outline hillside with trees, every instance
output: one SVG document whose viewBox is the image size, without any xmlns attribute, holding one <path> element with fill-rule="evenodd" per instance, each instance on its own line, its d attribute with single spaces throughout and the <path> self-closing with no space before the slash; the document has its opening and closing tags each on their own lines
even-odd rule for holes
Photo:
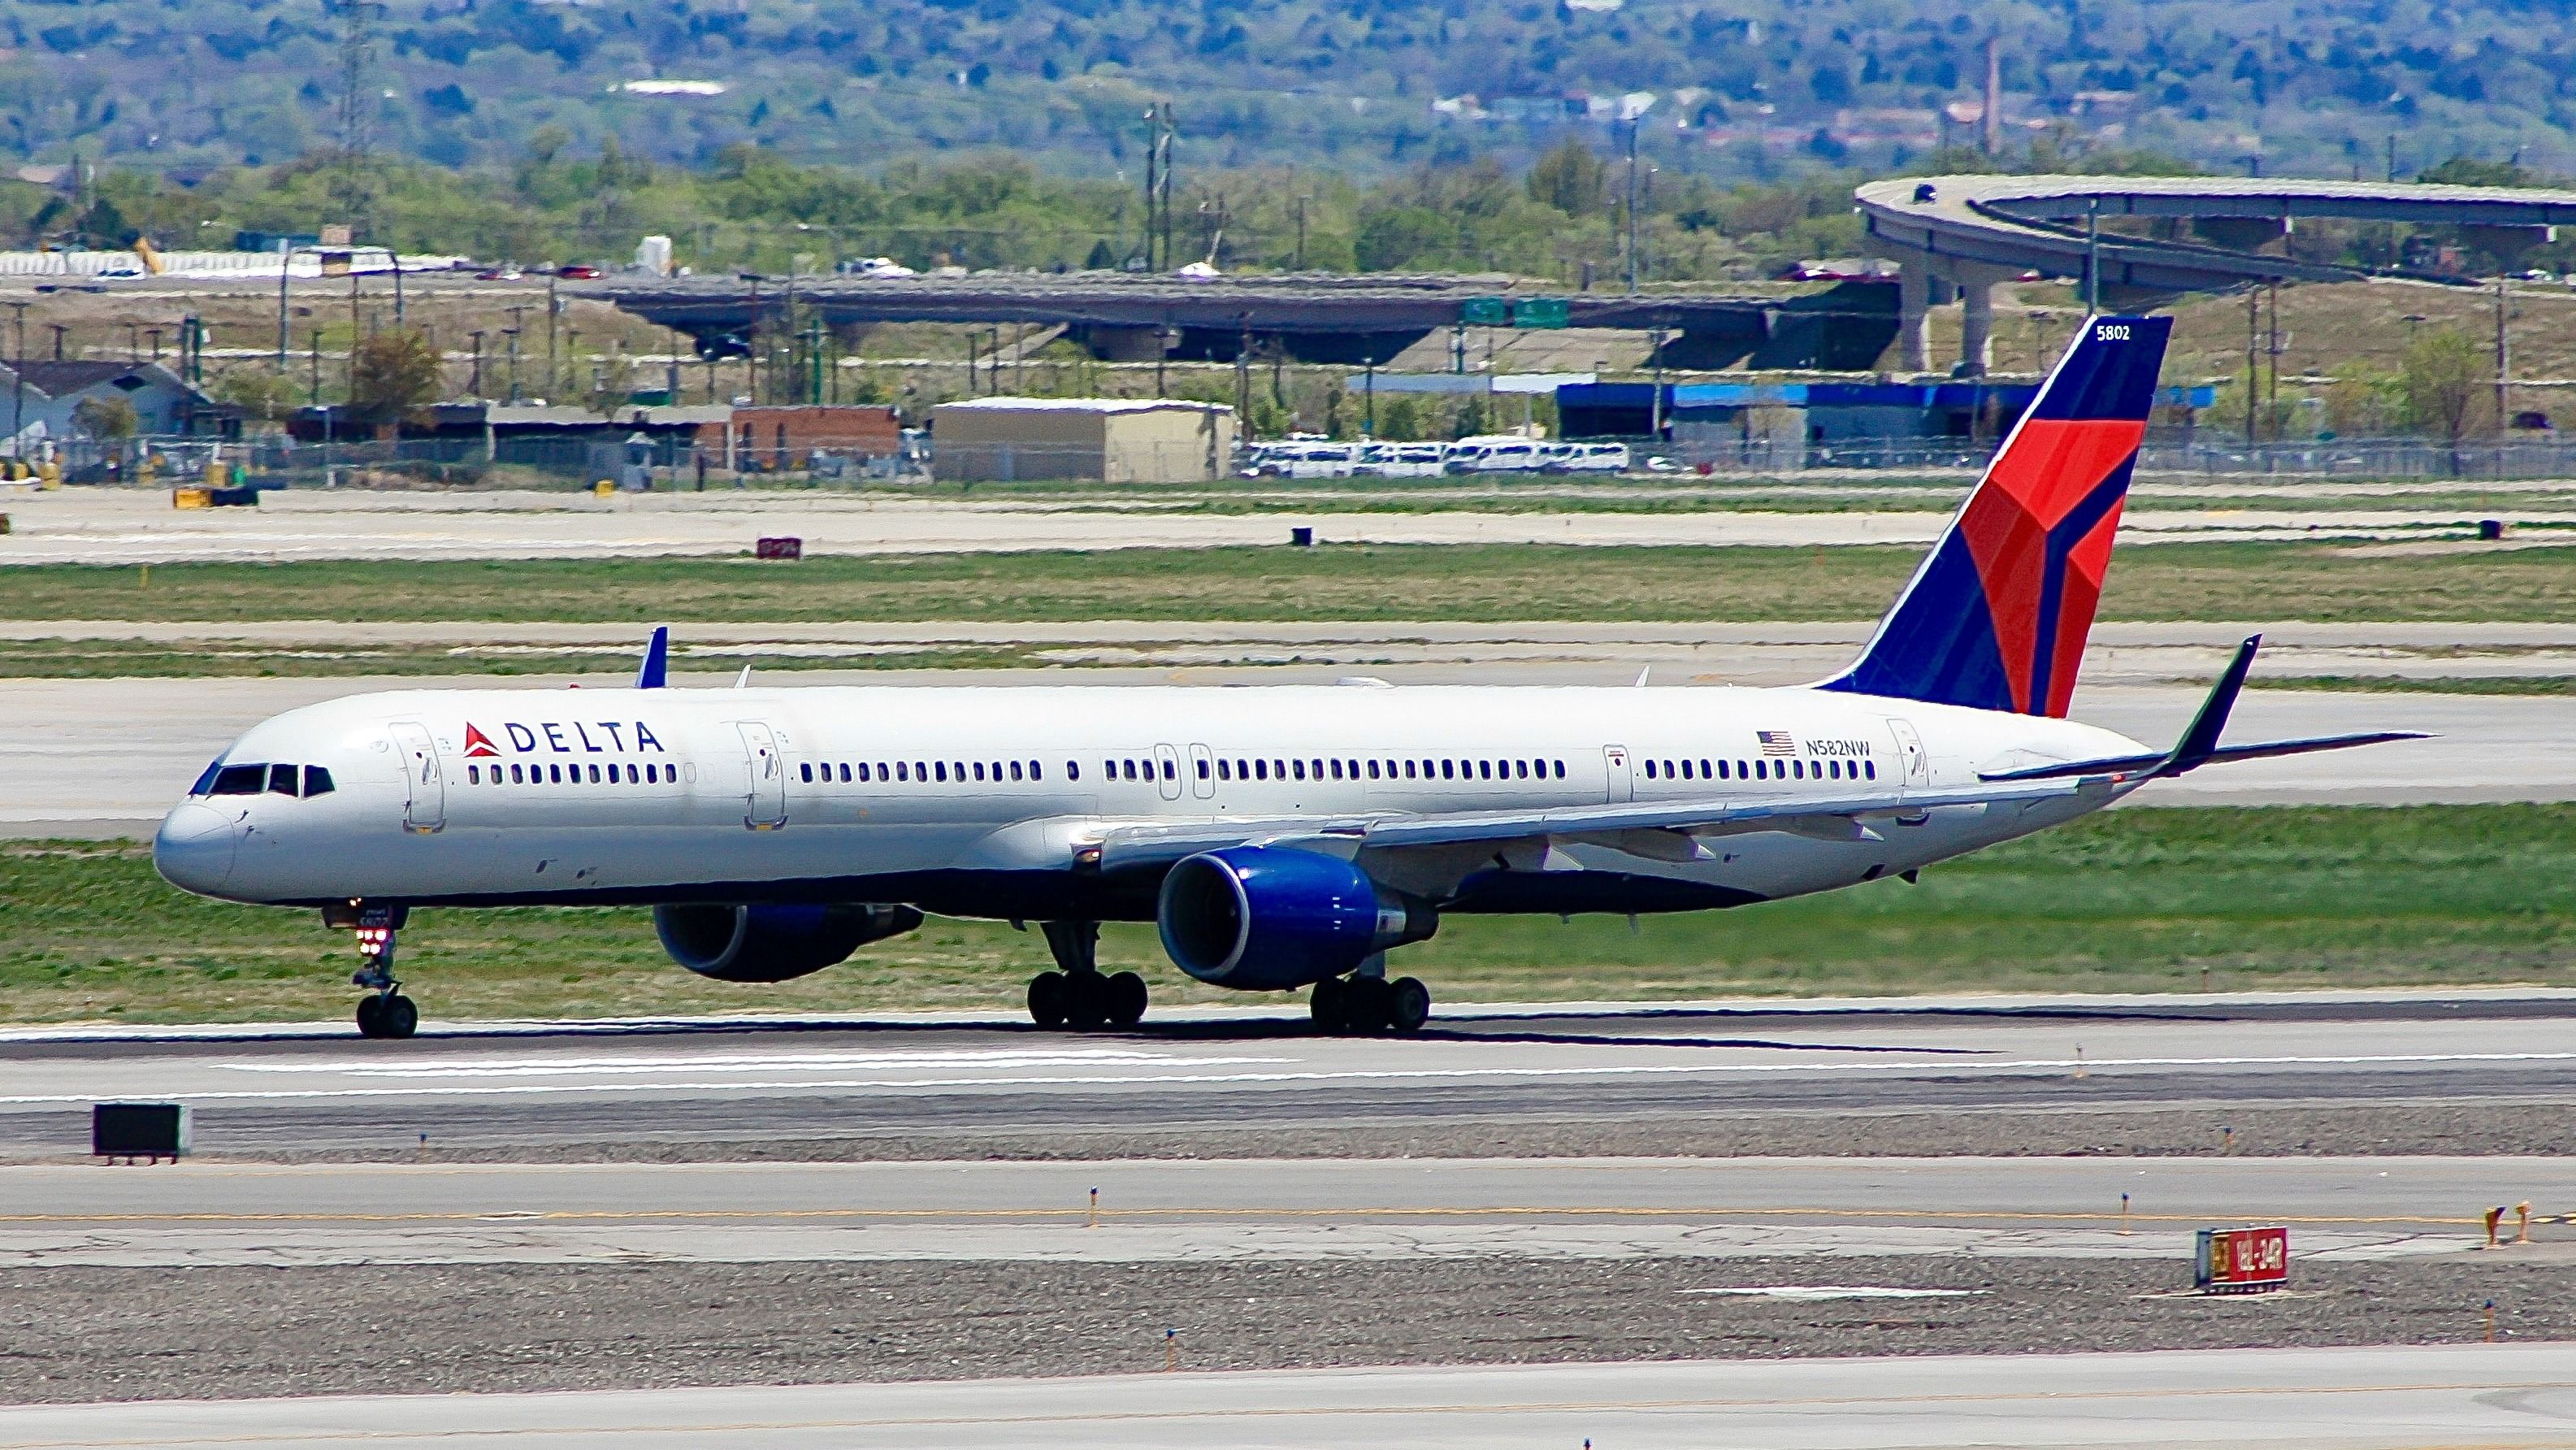
<svg viewBox="0 0 2576 1450">
<path fill-rule="evenodd" d="M 794 159 L 866 166 L 990 147 L 1059 174 L 1130 178 L 1141 163 L 1143 106 L 1155 97 L 1176 103 L 1182 166 L 1196 172 L 1298 164 L 1363 178 L 1486 155 L 1522 165 L 1571 133 L 1608 152 L 1625 148 L 1619 117 L 1644 107 L 1638 145 L 1664 174 L 1753 181 L 1837 166 L 1904 168 L 1971 131 L 1989 37 L 1999 40 L 2004 127 L 2017 149 L 2161 151 L 2208 170 L 2379 174 L 2395 134 L 2401 173 L 2465 152 L 2576 172 L 2576 48 L 2564 44 L 2563 8 L 2524 0 L 2268 0 L 2248 5 L 2196 0 L 1945 0 L 1895 7 L 1855 0 L 1286 0 L 1175 5 L 1126 0 L 250 0 L 0 0 L 0 150 L 23 165 L 118 159 L 188 174 L 219 166 L 280 164 L 357 135 L 371 148 L 444 166 L 516 165 L 549 127 L 592 155 L 612 137 L 628 158 L 698 167 L 750 145 Z"/>
</svg>

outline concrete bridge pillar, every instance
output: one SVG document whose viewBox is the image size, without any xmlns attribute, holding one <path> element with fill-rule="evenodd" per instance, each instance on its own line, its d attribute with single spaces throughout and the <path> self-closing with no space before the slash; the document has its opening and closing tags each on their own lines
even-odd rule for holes
<svg viewBox="0 0 2576 1450">
<path fill-rule="evenodd" d="M 1960 282 L 1963 305 L 1962 345 L 1959 372 L 1967 376 L 1985 376 L 1991 368 L 1993 335 L 1993 282 L 1981 280 Z"/>
<path fill-rule="evenodd" d="M 1930 319 L 1934 282 L 1926 260 L 1913 260 L 1902 263 L 1900 269 L 1899 366 L 1903 371 L 1920 374 L 1931 370 Z"/>
</svg>

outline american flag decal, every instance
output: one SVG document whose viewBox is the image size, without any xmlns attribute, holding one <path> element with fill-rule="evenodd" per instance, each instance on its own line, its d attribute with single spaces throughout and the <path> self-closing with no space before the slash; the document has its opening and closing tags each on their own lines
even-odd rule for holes
<svg viewBox="0 0 2576 1450">
<path fill-rule="evenodd" d="M 1795 742 L 1788 732 L 1763 730 L 1756 732 L 1760 755 L 1767 757 L 1783 757 L 1794 756 L 1796 752 Z"/>
</svg>

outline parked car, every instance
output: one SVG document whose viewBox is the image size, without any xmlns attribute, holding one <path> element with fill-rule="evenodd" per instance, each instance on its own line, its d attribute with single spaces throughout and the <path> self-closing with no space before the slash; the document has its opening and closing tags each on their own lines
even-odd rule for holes
<svg viewBox="0 0 2576 1450">
<path fill-rule="evenodd" d="M 599 268 L 584 264 L 570 264 L 559 267 L 554 275 L 563 280 L 593 280 L 601 278 L 603 274 Z"/>
<path fill-rule="evenodd" d="M 1258 462 L 1253 465 L 1252 476 L 1300 479 L 1323 478 L 1347 478 L 1354 474 L 1358 459 L 1359 445 L 1346 442 L 1301 442 L 1262 444 L 1257 449 Z"/>
<path fill-rule="evenodd" d="M 1497 472 L 1528 472 L 1541 467 L 1540 443 L 1519 435 L 1485 435 L 1461 439 L 1448 447 L 1445 469 L 1451 473 Z"/>
<path fill-rule="evenodd" d="M 1631 467 L 1631 452 L 1625 443 L 1556 442 L 1542 445 L 1542 470 L 1553 473 L 1620 473 Z"/>
</svg>

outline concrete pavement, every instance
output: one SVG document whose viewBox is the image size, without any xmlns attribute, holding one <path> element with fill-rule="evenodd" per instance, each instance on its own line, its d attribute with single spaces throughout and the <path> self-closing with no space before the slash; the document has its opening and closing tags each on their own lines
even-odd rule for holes
<svg viewBox="0 0 2576 1450">
<path fill-rule="evenodd" d="M 2419 1450 L 2458 1445 L 2576 1446 L 2576 1347 L 2537 1344 L 2143 1353 L 1439 1367 L 528 1394 L 353 1397 L 0 1408 L 0 1450 L 267 1444 L 400 1450 L 498 1438 L 535 1450 L 651 1450 L 740 1445 L 974 1450 L 1042 1444 L 1076 1450 L 1303 1450 L 1316 1445 L 1401 1445 L 1428 1450 L 1566 1450 L 1586 1442 L 1606 1450 L 1702 1450 L 1711 1445 L 1765 1446 L 1767 1450 L 1966 1450 L 1970 1447 L 2287 1447 L 2291 1450 Z"/>
</svg>

